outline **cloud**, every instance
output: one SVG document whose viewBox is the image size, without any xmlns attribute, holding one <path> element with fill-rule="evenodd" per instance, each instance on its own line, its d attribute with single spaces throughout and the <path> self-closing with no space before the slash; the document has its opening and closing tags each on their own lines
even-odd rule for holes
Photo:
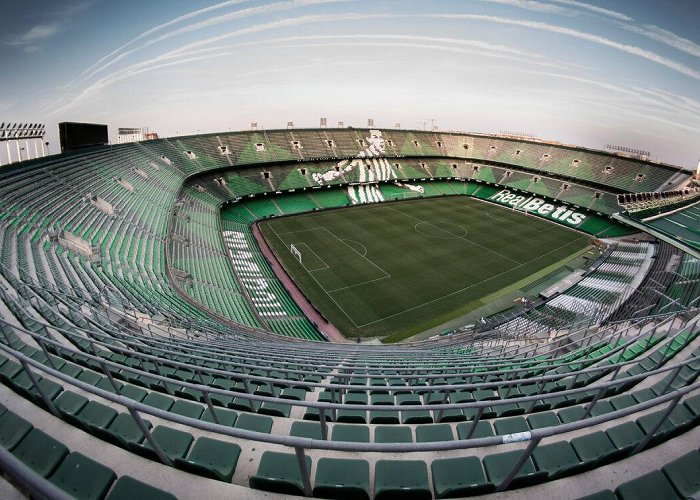
<svg viewBox="0 0 700 500">
<path fill-rule="evenodd" d="M 6 40 L 5 44 L 10 46 L 23 48 L 24 51 L 28 53 L 36 52 L 40 50 L 40 44 L 60 32 L 59 24 L 55 23 L 53 24 L 42 24 L 34 26 L 22 34 L 10 39 Z"/>
<path fill-rule="evenodd" d="M 608 47 L 636 56 L 666 67 L 696 80 L 700 80 L 700 72 L 683 64 L 672 60 L 648 50 L 635 46 L 621 43 L 601 36 L 561 26 L 546 23 L 494 16 L 467 14 L 430 14 L 426 17 L 449 19 L 459 19 L 484 21 L 517 26 L 564 35 Z"/>
<path fill-rule="evenodd" d="M 8 38 L 2 42 L 6 45 L 23 48 L 26 53 L 37 52 L 41 50 L 42 44 L 60 33 L 64 30 L 65 26 L 75 15 L 84 10 L 94 3 L 94 0 L 86 0 L 81 2 L 77 2 L 70 4 L 61 4 L 61 8 L 55 11 L 45 13 L 45 18 L 52 20 L 33 26 L 23 33 Z"/>
<path fill-rule="evenodd" d="M 298 8 L 313 5 L 342 2 L 350 0 L 293 0 L 273 3 L 260 6 L 237 10 L 208 18 L 198 22 L 167 31 L 152 39 L 144 41 L 138 47 L 124 52 L 126 48 L 138 41 L 184 21 L 215 10 L 246 2 L 251 0 L 232 0 L 186 14 L 150 29 L 140 34 L 94 64 L 78 76 L 78 80 L 85 80 L 104 70 L 130 55 L 143 50 L 144 48 L 176 36 L 206 28 L 219 24 L 247 17 Z"/>
<path fill-rule="evenodd" d="M 622 13 L 607 9 L 592 5 L 576 0 L 550 0 L 556 3 L 562 4 L 574 7 L 618 20 L 618 21 L 632 22 L 632 18 Z"/>
<path fill-rule="evenodd" d="M 570 10 L 550 4 L 531 0 L 478 0 L 482 2 L 501 4 L 532 11 L 541 13 L 556 14 L 567 14 L 571 12 Z"/>
<path fill-rule="evenodd" d="M 630 25 L 623 25 L 626 30 L 636 33 L 673 48 L 696 57 L 700 58 L 700 45 L 666 30 L 653 25 L 640 26 Z"/>
</svg>

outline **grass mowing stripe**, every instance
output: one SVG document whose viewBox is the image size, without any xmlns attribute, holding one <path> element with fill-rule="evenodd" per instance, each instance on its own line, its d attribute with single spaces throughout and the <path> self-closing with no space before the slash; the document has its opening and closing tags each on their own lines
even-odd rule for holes
<svg viewBox="0 0 700 500">
<path fill-rule="evenodd" d="M 544 220 L 465 197 L 451 197 L 435 199 L 423 199 L 305 214 L 266 221 L 260 225 L 261 231 L 282 264 L 311 301 L 337 328 L 348 336 L 392 336 L 416 330 L 417 325 L 429 327 L 466 313 L 465 306 L 479 303 L 483 298 L 500 292 L 587 246 L 590 241 L 589 237 Z M 291 243 L 307 245 L 329 268 L 309 273 L 288 250 Z"/>
</svg>

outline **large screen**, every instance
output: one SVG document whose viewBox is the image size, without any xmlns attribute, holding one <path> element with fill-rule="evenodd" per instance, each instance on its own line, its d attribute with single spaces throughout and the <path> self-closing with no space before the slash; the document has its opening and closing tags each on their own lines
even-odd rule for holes
<svg viewBox="0 0 700 500">
<path fill-rule="evenodd" d="M 68 122 L 61 122 L 59 125 L 59 134 L 61 149 L 62 153 L 91 146 L 104 145 L 108 143 L 108 125 Z"/>
</svg>

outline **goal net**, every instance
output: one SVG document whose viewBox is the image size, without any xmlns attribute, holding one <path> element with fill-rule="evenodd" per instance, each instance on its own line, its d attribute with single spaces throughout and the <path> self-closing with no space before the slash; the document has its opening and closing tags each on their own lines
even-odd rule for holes
<svg viewBox="0 0 700 500">
<path fill-rule="evenodd" d="M 290 251 L 297 259 L 301 264 L 302 262 L 302 257 L 301 253 L 297 247 L 293 244 L 290 244 Z"/>
</svg>

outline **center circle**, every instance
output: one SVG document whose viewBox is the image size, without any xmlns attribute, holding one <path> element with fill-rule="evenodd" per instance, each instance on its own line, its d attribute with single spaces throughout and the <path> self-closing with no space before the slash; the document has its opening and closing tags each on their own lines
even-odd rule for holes
<svg viewBox="0 0 700 500">
<path fill-rule="evenodd" d="M 457 224 L 445 221 L 421 221 L 414 226 L 416 231 L 428 237 L 445 240 L 464 238 L 467 234 L 466 229 Z"/>
</svg>

